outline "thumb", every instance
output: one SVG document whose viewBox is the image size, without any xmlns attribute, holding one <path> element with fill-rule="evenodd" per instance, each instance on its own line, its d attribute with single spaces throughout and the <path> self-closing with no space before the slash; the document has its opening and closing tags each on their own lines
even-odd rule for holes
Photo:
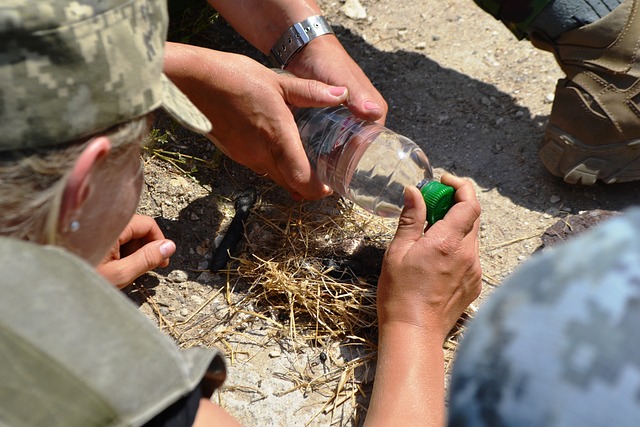
<svg viewBox="0 0 640 427">
<path fill-rule="evenodd" d="M 134 257 L 133 261 L 140 266 L 140 274 L 143 274 L 157 267 L 165 267 L 169 265 L 169 258 L 176 252 L 176 246 L 174 242 L 168 239 L 166 240 L 153 241 L 145 245 L 131 255 Z"/>
<path fill-rule="evenodd" d="M 119 288 L 123 288 L 129 285 L 137 278 L 151 270 L 157 267 L 166 267 L 169 263 L 169 257 L 175 253 L 176 247 L 174 242 L 170 240 L 158 240 L 146 244 L 129 255 L 118 260 L 109 262 L 98 267 L 98 270 L 106 279 Z"/>
<path fill-rule="evenodd" d="M 298 107 L 319 107 L 331 105 L 339 105 L 345 103 L 348 97 L 348 91 L 346 87 L 340 86 L 331 86 L 315 80 L 311 80 L 296 78 L 286 78 L 282 87 L 284 92 L 284 98 L 287 103 Z"/>
<path fill-rule="evenodd" d="M 405 189 L 404 198 L 404 207 L 399 220 L 394 240 L 399 241 L 415 241 L 422 237 L 424 232 L 426 217 L 426 206 L 420 192 L 417 188 L 409 186 Z"/>
</svg>

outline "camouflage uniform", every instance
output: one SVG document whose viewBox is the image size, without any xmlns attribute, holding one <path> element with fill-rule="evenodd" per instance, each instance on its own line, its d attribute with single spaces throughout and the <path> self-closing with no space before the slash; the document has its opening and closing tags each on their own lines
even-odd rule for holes
<svg viewBox="0 0 640 427">
<path fill-rule="evenodd" d="M 450 392 L 450 426 L 546 426 L 640 426 L 640 209 L 636 208 L 597 227 L 559 247 L 537 256 L 523 265 L 484 304 L 466 332 L 458 352 L 453 371 Z"/>
<path fill-rule="evenodd" d="M 146 318 L 139 313 L 136 306 L 119 291 L 96 274 L 86 262 L 59 248 L 0 237 L 0 386 L 0 425 L 13 427 L 132 426 L 141 425 L 196 387 L 206 373 L 224 375 L 224 358 L 218 351 L 199 348 L 180 350 Z"/>
<path fill-rule="evenodd" d="M 477 5 L 497 19 L 501 20 L 510 31 L 520 39 L 525 38 L 530 25 L 538 15 L 552 0 L 474 0 Z"/>
<path fill-rule="evenodd" d="M 163 53 L 168 23 L 165 1 L 159 0 L 47 0 L 3 0 L 0 6 L 0 122 L 0 151 L 31 147 L 49 146 L 86 137 L 148 113 L 158 108 L 163 108 L 184 125 L 200 133 L 207 133 L 211 127 L 210 121 L 162 74 Z"/>
<path fill-rule="evenodd" d="M 224 362 L 220 353 L 211 349 L 197 348 L 181 351 L 147 319 L 117 290 L 101 278 L 86 263 L 60 249 L 0 237 L 0 426 L 24 427 L 43 426 L 135 426 L 143 424 L 186 396 L 199 398 L 198 385 L 202 386 L 204 396 L 224 379 Z M 209 121 L 162 73 L 163 51 L 167 28 L 166 4 L 164 0 L 2 0 L 0 9 L 0 161 L 11 151 L 28 148 L 47 149 L 93 135 L 162 108 L 183 124 L 198 132 L 207 133 L 211 127 Z"/>
</svg>

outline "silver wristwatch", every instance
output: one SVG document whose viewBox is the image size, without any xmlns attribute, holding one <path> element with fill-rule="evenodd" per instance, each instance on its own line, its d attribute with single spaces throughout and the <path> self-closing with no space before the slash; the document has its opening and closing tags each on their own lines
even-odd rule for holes
<svg viewBox="0 0 640 427">
<path fill-rule="evenodd" d="M 293 56 L 312 40 L 323 35 L 334 33 L 331 27 L 323 16 L 322 15 L 312 16 L 292 26 L 283 34 L 270 51 L 268 60 L 270 67 L 285 68 Z"/>
</svg>

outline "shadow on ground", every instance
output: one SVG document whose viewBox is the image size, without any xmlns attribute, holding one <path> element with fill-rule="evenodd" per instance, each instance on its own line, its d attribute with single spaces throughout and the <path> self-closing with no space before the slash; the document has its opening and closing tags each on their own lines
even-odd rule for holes
<svg viewBox="0 0 640 427">
<path fill-rule="evenodd" d="M 640 201 L 637 196 L 640 183 L 609 185 L 602 184 L 591 187 L 569 185 L 548 173 L 538 159 L 537 146 L 542 137 L 548 116 L 531 116 L 529 109 L 517 103 L 514 98 L 493 86 L 450 69 L 444 68 L 424 55 L 406 51 L 385 52 L 378 49 L 348 29 L 338 26 L 333 28 L 341 42 L 386 99 L 390 108 L 386 124 L 390 128 L 412 139 L 425 151 L 435 169 L 449 171 L 458 175 L 471 177 L 485 191 L 495 189 L 514 203 L 534 211 L 548 211 L 552 197 L 562 200 L 560 210 L 571 212 L 596 209 L 619 211 Z M 218 19 L 207 29 L 191 37 L 189 43 L 243 54 L 264 63 L 265 57 L 241 38 L 224 20 Z"/>
</svg>

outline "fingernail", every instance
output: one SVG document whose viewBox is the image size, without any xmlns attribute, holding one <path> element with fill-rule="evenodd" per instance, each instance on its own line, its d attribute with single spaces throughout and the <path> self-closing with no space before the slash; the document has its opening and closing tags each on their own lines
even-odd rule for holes
<svg viewBox="0 0 640 427">
<path fill-rule="evenodd" d="M 340 97 L 344 95 L 346 93 L 347 89 L 346 87 L 337 87 L 334 86 L 330 87 L 329 91 L 333 96 Z"/>
<path fill-rule="evenodd" d="M 163 243 L 162 243 L 159 248 L 161 255 L 166 258 L 170 257 L 175 251 L 176 247 L 174 242 L 172 241 L 167 241 Z"/>
<path fill-rule="evenodd" d="M 364 108 L 367 110 L 379 110 L 381 109 L 379 105 L 377 103 L 370 101 L 365 101 L 363 104 Z"/>
</svg>

